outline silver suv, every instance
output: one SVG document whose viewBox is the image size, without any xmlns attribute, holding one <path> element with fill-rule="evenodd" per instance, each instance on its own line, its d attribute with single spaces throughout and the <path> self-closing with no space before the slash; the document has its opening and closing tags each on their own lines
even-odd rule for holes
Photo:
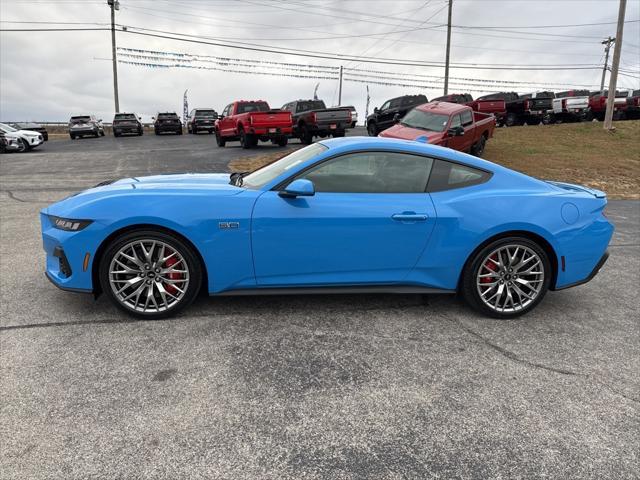
<svg viewBox="0 0 640 480">
<path fill-rule="evenodd" d="M 96 137 L 105 135 L 101 119 L 96 119 L 95 115 L 81 115 L 79 116 L 72 116 L 69 121 L 69 135 L 72 140 L 76 139 L 77 137 L 92 136 Z"/>
</svg>

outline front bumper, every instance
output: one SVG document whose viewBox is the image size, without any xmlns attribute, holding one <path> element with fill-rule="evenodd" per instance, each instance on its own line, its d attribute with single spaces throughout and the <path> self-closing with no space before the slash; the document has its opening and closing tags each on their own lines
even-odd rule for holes
<svg viewBox="0 0 640 480">
<path fill-rule="evenodd" d="M 25 141 L 26 140 L 30 147 L 36 147 L 44 143 L 44 140 L 41 134 L 39 137 L 24 137 Z"/>
<path fill-rule="evenodd" d="M 98 129 L 95 127 L 84 127 L 80 128 L 71 128 L 69 131 L 70 134 L 79 135 L 95 134 Z"/>
<path fill-rule="evenodd" d="M 48 279 L 58 287 L 65 290 L 84 292 L 93 292 L 92 266 L 95 253 L 99 246 L 102 235 L 98 233 L 102 230 L 103 226 L 95 222 L 80 231 L 73 232 L 61 230 L 54 227 L 46 214 L 42 211 L 40 216 L 41 222 L 43 245 L 46 256 L 45 272 Z M 89 256 L 85 262 L 85 255 Z"/>
</svg>

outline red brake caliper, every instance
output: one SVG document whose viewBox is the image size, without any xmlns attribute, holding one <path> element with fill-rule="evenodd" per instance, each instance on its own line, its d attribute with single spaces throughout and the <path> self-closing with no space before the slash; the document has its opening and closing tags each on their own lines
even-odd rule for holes
<svg viewBox="0 0 640 480">
<path fill-rule="evenodd" d="M 495 272 L 497 270 L 497 266 L 495 262 L 490 261 L 493 260 L 497 261 L 497 254 L 493 254 L 490 258 L 492 260 L 486 260 L 488 261 L 484 264 L 484 268 L 491 271 L 491 272 Z M 493 282 L 493 278 L 491 277 L 483 277 L 480 279 L 480 283 L 491 283 Z"/>
<path fill-rule="evenodd" d="M 175 257 L 171 257 L 165 261 L 164 268 L 170 268 L 178 263 L 178 261 Z M 178 292 L 177 288 L 172 284 L 167 284 L 165 288 L 167 292 L 175 296 Z M 178 280 L 181 278 L 181 274 L 176 272 L 171 272 L 166 275 L 171 280 Z M 170 255 L 174 252 L 169 252 Z"/>
</svg>

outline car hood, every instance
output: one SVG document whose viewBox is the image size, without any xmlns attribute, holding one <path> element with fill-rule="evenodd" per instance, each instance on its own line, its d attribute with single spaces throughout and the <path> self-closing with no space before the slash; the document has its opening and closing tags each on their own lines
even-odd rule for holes
<svg viewBox="0 0 640 480">
<path fill-rule="evenodd" d="M 394 138 L 408 140 L 415 140 L 419 137 L 427 137 L 428 143 L 433 143 L 443 138 L 443 132 L 434 132 L 405 126 L 400 124 L 396 124 L 380 133 L 380 137 Z"/>
<path fill-rule="evenodd" d="M 229 184 L 230 174 L 168 174 L 143 177 L 136 177 L 126 178 L 114 181 L 105 181 L 92 188 L 82 191 L 51 205 L 45 209 L 44 213 L 59 216 L 73 216 L 78 209 L 111 199 L 124 196 L 129 197 L 134 201 L 138 196 L 153 197 L 173 197 L 177 195 L 194 196 L 200 195 L 209 197 L 231 196 L 239 193 L 245 190 Z"/>
<path fill-rule="evenodd" d="M 15 135 L 22 136 L 33 136 L 37 137 L 37 136 L 41 135 L 41 133 L 36 131 L 28 130 L 22 130 L 22 129 L 15 132 L 11 132 Z"/>
</svg>

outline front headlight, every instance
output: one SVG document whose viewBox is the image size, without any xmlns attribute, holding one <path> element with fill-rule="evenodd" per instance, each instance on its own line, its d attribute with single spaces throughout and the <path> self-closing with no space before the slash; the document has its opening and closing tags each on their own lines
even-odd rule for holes
<svg viewBox="0 0 640 480">
<path fill-rule="evenodd" d="M 88 220 L 68 219 L 49 215 L 48 217 L 54 227 L 61 230 L 68 231 L 79 231 L 85 228 L 93 222 L 92 220 Z"/>
</svg>

